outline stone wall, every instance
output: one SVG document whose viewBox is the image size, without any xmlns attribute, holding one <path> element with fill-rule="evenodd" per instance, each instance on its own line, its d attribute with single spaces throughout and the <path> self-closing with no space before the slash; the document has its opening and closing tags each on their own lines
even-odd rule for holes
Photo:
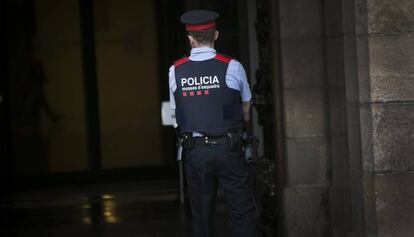
<svg viewBox="0 0 414 237">
<path fill-rule="evenodd" d="M 360 128 L 359 134 L 354 134 L 349 140 L 361 138 L 360 158 L 351 163 L 352 176 L 360 180 L 362 190 L 354 189 L 354 197 L 359 196 L 358 192 L 362 191 L 362 198 L 357 198 L 353 200 L 355 204 L 353 211 L 362 206 L 363 221 L 358 225 L 365 228 L 356 229 L 356 236 L 381 236 L 404 237 L 413 236 L 414 230 L 414 110 L 414 2 L 410 0 L 355 0 L 354 8 L 355 14 L 355 33 L 349 37 L 356 41 L 356 54 L 357 80 L 353 83 L 347 84 L 347 99 L 350 110 L 360 112 L 353 114 L 348 114 L 349 123 L 359 120 Z"/>
<path fill-rule="evenodd" d="M 335 78 L 337 89 L 332 88 L 332 80 L 329 80 L 329 93 L 331 137 L 332 184 L 330 190 L 330 213 L 333 236 L 370 236 L 399 237 L 412 236 L 414 232 L 414 187 L 413 183 L 414 143 L 414 42 L 413 34 L 414 24 L 414 2 L 407 0 L 335 0 L 325 1 L 325 25 L 327 44 L 327 55 L 328 78 Z M 332 129 L 335 123 L 347 131 Z M 346 89 L 344 94 L 342 88 Z"/>
<path fill-rule="evenodd" d="M 414 236 L 414 117 L 414 0 L 278 0 L 280 20 L 281 79 L 283 83 L 287 181 L 284 191 L 284 203 L 285 231 L 287 236 L 384 237 L 397 237 Z"/>
</svg>

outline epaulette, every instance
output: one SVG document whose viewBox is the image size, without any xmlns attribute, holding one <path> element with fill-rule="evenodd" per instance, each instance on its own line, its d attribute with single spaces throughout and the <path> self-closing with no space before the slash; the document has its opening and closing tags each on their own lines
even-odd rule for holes
<svg viewBox="0 0 414 237">
<path fill-rule="evenodd" d="M 182 64 L 190 60 L 189 59 L 187 56 L 184 56 L 174 61 L 174 66 L 177 67 Z"/>
<path fill-rule="evenodd" d="M 226 63 L 229 63 L 232 59 L 232 57 L 228 56 L 223 54 L 217 53 L 215 57 L 214 58 L 218 60 L 222 61 Z"/>
</svg>

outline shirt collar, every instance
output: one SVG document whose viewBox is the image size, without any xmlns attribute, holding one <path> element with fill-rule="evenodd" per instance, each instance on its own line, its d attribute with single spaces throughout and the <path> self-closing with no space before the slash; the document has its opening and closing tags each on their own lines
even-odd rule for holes
<svg viewBox="0 0 414 237">
<path fill-rule="evenodd" d="M 191 56 L 198 55 L 196 54 L 208 53 L 212 53 L 216 54 L 216 50 L 210 47 L 198 47 L 196 48 L 192 48 L 191 51 Z"/>
</svg>

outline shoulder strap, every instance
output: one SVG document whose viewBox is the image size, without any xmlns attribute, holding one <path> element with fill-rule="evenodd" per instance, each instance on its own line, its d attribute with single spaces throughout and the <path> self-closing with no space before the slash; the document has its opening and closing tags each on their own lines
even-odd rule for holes
<svg viewBox="0 0 414 237">
<path fill-rule="evenodd" d="M 189 59 L 187 56 L 184 56 L 174 61 L 174 66 L 177 67 L 190 60 Z"/>
<path fill-rule="evenodd" d="M 228 56 L 221 54 L 217 53 L 215 57 L 214 58 L 223 62 L 228 63 L 232 60 L 232 58 Z"/>
</svg>

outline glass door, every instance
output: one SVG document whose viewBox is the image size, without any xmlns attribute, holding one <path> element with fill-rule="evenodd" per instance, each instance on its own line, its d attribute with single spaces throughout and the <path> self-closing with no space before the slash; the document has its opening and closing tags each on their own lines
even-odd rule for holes
<svg viewBox="0 0 414 237">
<path fill-rule="evenodd" d="M 158 166 L 174 163 L 174 156 L 167 160 L 163 158 L 162 140 L 161 135 L 158 53 L 158 45 L 156 19 L 156 1 L 152 0 L 137 1 L 133 0 L 94 0 L 94 12 L 96 48 L 97 77 L 99 100 L 102 165 L 102 169 L 128 168 Z M 167 80 L 167 70 L 165 73 L 165 80 Z"/>
</svg>

